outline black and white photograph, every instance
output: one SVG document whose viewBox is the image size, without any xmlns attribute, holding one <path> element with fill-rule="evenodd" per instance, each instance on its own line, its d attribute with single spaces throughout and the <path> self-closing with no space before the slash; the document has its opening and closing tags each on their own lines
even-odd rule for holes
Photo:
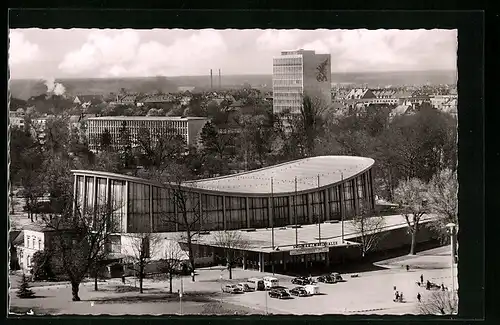
<svg viewBox="0 0 500 325">
<path fill-rule="evenodd" d="M 458 122 L 457 63 L 458 31 L 454 29 L 73 29 L 12 28 L 8 32 L 9 113 L 8 124 L 9 312 L 15 315 L 263 315 L 457 315 L 459 298 L 458 267 Z"/>
</svg>

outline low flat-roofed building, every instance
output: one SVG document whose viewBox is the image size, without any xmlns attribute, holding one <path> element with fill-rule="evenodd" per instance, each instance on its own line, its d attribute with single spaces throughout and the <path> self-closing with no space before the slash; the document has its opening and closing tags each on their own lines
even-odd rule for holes
<svg viewBox="0 0 500 325">
<path fill-rule="evenodd" d="M 166 132 L 182 135 L 187 145 L 196 145 L 202 129 L 208 119 L 204 117 L 168 117 L 146 116 L 108 116 L 106 117 L 96 117 L 87 119 L 87 136 L 89 140 L 89 148 L 94 151 L 99 149 L 101 135 L 108 129 L 111 136 L 111 146 L 116 148 L 119 147 L 120 129 L 124 127 L 128 128 L 132 143 L 137 140 L 138 133 L 141 128 L 145 128 L 150 131 L 152 135 L 160 135 Z"/>
</svg>

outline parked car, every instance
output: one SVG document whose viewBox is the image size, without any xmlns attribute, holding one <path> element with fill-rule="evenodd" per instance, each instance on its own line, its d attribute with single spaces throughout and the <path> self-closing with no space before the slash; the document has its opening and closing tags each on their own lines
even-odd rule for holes
<svg viewBox="0 0 500 325">
<path fill-rule="evenodd" d="M 308 278 L 302 277 L 298 277 L 291 280 L 291 283 L 297 285 L 306 285 L 311 283 L 311 282 Z"/>
<path fill-rule="evenodd" d="M 279 286 L 279 281 L 278 279 L 274 277 L 267 276 L 263 278 L 265 289 L 268 290 L 273 288 Z"/>
<path fill-rule="evenodd" d="M 315 285 L 305 285 L 304 288 L 310 295 L 315 295 L 320 293 L 319 288 L 319 286 Z"/>
<path fill-rule="evenodd" d="M 250 287 L 247 283 L 238 283 L 237 286 L 238 287 L 244 292 L 250 292 L 254 291 L 254 289 Z"/>
<path fill-rule="evenodd" d="M 256 291 L 264 291 L 265 289 L 264 280 L 259 278 L 249 278 L 247 281 L 248 283 L 252 285 L 253 289 Z"/>
<path fill-rule="evenodd" d="M 317 278 L 318 283 L 319 282 L 326 283 L 336 283 L 335 278 L 329 275 L 323 275 L 325 276 L 321 276 Z"/>
<path fill-rule="evenodd" d="M 222 289 L 223 292 L 231 293 L 232 294 L 243 293 L 243 290 L 239 287 L 237 285 L 231 284 L 227 284 L 223 286 Z"/>
<path fill-rule="evenodd" d="M 340 274 L 341 273 L 334 272 L 329 275 L 333 278 L 334 278 L 335 282 L 344 282 L 344 280 Z"/>
<path fill-rule="evenodd" d="M 269 296 L 272 298 L 276 298 L 280 299 L 289 298 L 291 297 L 289 293 L 284 289 L 271 289 L 273 290 L 269 291 Z"/>
<path fill-rule="evenodd" d="M 295 296 L 302 297 L 310 296 L 310 295 L 304 287 L 299 287 L 301 286 L 297 287 L 296 287 L 290 290 L 290 294 Z"/>
</svg>

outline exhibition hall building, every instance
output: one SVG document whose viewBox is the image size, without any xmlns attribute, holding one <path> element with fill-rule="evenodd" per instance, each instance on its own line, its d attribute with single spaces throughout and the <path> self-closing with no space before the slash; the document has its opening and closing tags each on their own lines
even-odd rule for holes
<svg viewBox="0 0 500 325">
<path fill-rule="evenodd" d="M 139 234 L 148 233 L 159 233 L 165 241 L 175 242 L 185 249 L 187 227 L 192 232 L 196 232 L 192 242 L 195 248 L 196 264 L 202 266 L 215 264 L 218 256 L 224 255 L 223 248 L 216 238 L 217 233 L 223 231 L 237 231 L 245 241 L 245 247 L 241 249 L 241 267 L 264 271 L 270 268 L 284 270 L 293 266 L 319 263 L 325 265 L 346 255 L 346 251 L 353 250 L 359 255 L 359 244 L 355 239 L 360 236 L 346 221 L 363 211 L 369 211 L 375 208 L 372 170 L 374 159 L 350 156 L 319 156 L 307 158 L 246 172 L 221 177 L 172 183 L 166 183 L 124 175 L 90 170 L 74 170 L 75 210 L 94 211 L 99 206 L 111 207 L 113 233 L 110 252 L 118 256 L 127 256 L 131 240 Z M 404 228 L 404 221 L 394 217 L 387 222 L 388 230 Z M 166 258 L 159 252 L 157 258 Z M 340 255 L 338 249 L 344 249 Z"/>
</svg>

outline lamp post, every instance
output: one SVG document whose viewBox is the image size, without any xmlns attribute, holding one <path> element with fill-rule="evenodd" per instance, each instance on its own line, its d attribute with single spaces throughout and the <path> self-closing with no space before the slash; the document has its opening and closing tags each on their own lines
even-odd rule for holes
<svg viewBox="0 0 500 325">
<path fill-rule="evenodd" d="M 272 250 L 270 255 L 269 256 L 271 260 L 272 266 L 272 271 L 273 275 L 275 274 L 274 267 L 275 269 L 274 261 L 274 257 L 273 253 L 275 249 L 274 238 L 274 186 L 273 177 L 271 177 L 271 222 L 272 242 Z"/>
<path fill-rule="evenodd" d="M 340 211 L 341 213 L 341 235 L 342 245 L 344 242 L 344 208 L 345 204 L 343 198 L 344 200 L 344 190 L 343 177 L 343 173 L 341 170 L 341 179 L 340 192 L 341 198 L 339 198 L 340 201 L 342 206 L 341 207 Z"/>
<path fill-rule="evenodd" d="M 268 292 L 265 290 L 263 291 L 265 295 L 265 314 L 268 315 Z"/>
<path fill-rule="evenodd" d="M 221 290 L 221 300 L 220 302 L 222 306 L 223 298 L 223 272 L 222 270 L 220 274 Z"/>
<path fill-rule="evenodd" d="M 182 297 L 183 295 L 183 279 L 181 275 L 181 283 L 179 295 L 180 303 L 180 315 L 183 315 Z"/>
<path fill-rule="evenodd" d="M 451 245 L 451 270 L 452 290 L 453 295 L 455 291 L 455 279 L 454 274 L 455 254 L 455 234 L 456 224 L 452 223 L 449 223 L 445 226 L 450 229 Z"/>
<path fill-rule="evenodd" d="M 316 210 L 317 210 L 318 226 L 318 243 L 321 243 L 321 206 L 318 206 Z M 319 191 L 320 185 L 320 176 L 318 173 L 317 178 L 317 182 L 318 194 L 321 195 Z M 321 204 L 321 200 L 319 200 L 318 205 Z"/>
</svg>

